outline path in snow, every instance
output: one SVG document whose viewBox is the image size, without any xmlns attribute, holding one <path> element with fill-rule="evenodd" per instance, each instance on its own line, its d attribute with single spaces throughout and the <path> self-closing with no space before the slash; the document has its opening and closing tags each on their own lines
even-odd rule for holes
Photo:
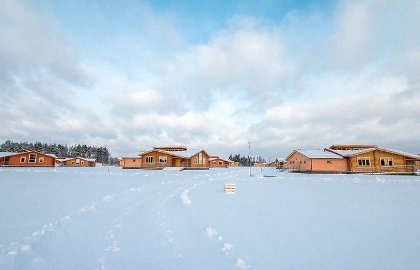
<svg viewBox="0 0 420 270">
<path fill-rule="evenodd" d="M 2 245 L 0 251 L 0 269 L 138 269 L 139 264 L 148 269 L 214 269 L 214 260 L 218 259 L 217 265 L 219 269 L 232 269 L 231 258 L 224 258 L 222 252 L 217 252 L 216 247 L 211 247 L 201 228 L 194 224 L 188 213 L 192 202 L 188 194 L 197 187 L 213 180 L 209 175 L 192 175 L 186 178 L 179 179 L 180 172 L 168 172 L 155 182 L 133 186 L 123 191 L 106 195 L 78 208 L 60 218 L 42 226 L 18 241 Z M 227 245 L 223 253 L 227 254 Z M 239 258 L 236 265 L 241 265 Z M 199 262 L 196 256 L 200 256 Z M 145 177 L 149 176 L 146 172 Z"/>
</svg>

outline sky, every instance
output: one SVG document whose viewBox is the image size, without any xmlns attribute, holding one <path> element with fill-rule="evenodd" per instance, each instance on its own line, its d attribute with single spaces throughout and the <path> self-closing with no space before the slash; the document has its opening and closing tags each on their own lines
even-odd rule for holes
<svg viewBox="0 0 420 270">
<path fill-rule="evenodd" d="M 333 144 L 372 144 L 413 153 L 420 153 L 420 4 L 417 0 L 315 1 L 164 1 L 111 0 L 107 1 L 17 0 L 1 0 L 0 8 L 0 140 L 107 146 L 114 157 L 132 156 L 158 145 L 184 145 L 190 148 L 206 149 L 211 155 L 248 154 L 250 141 L 251 155 L 259 155 L 269 160 L 286 156 L 294 149 L 322 149 Z"/>
</svg>

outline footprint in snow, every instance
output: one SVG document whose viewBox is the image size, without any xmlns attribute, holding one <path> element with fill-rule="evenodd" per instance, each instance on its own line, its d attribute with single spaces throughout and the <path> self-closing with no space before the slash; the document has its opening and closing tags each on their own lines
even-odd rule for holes
<svg viewBox="0 0 420 270">
<path fill-rule="evenodd" d="M 234 250 L 234 246 L 231 243 L 225 242 L 222 247 L 221 250 L 225 255 L 226 256 L 235 260 L 235 261 L 234 265 L 236 269 L 247 269 L 251 268 L 251 266 L 247 264 L 245 260 L 239 257 L 235 258 L 233 254 L 232 254 Z M 211 240 L 215 241 L 215 243 L 220 243 L 223 239 L 223 238 L 218 232 L 216 229 L 209 227 L 206 230 L 207 237 Z"/>
</svg>

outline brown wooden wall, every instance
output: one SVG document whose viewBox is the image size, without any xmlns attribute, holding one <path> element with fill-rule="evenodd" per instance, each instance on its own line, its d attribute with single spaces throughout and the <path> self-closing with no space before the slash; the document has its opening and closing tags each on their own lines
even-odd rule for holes
<svg viewBox="0 0 420 270">
<path fill-rule="evenodd" d="M 414 172 L 415 169 L 414 162 L 404 156 L 392 153 L 381 151 L 383 150 L 373 150 L 373 151 L 366 153 L 356 155 L 349 158 L 349 163 L 350 171 L 355 172 L 379 172 L 377 173 L 386 172 Z M 368 157 L 370 160 L 370 166 L 359 166 L 357 159 L 362 157 Z M 380 159 L 382 158 L 392 158 L 393 162 L 393 166 L 382 166 Z"/>
<path fill-rule="evenodd" d="M 125 157 L 120 160 L 120 167 L 125 168 L 141 168 L 142 164 L 142 158 L 140 157 Z"/>
<path fill-rule="evenodd" d="M 141 160 L 141 167 L 144 168 L 156 168 L 173 167 L 181 166 L 176 164 L 180 164 L 179 157 L 177 162 L 176 158 L 168 154 L 162 153 L 158 151 L 152 151 L 150 152 L 142 155 Z M 160 155 L 162 157 L 166 157 L 167 162 L 165 163 L 160 163 L 159 160 Z M 153 157 L 153 161 L 152 163 L 146 162 L 147 157 L 151 157 L 149 156 Z"/>
</svg>

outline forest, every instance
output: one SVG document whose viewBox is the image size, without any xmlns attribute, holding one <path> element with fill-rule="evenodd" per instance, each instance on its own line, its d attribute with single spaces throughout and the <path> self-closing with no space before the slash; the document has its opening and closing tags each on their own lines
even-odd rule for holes
<svg viewBox="0 0 420 270">
<path fill-rule="evenodd" d="M 240 166 L 249 166 L 251 162 L 251 166 L 254 166 L 255 163 L 262 163 L 266 162 L 265 159 L 260 156 L 255 157 L 243 156 L 239 155 L 241 154 L 237 154 L 233 155 L 231 154 L 228 159 L 235 162 L 239 162 Z"/>
<path fill-rule="evenodd" d="M 0 145 L 0 152 L 17 152 L 22 149 L 37 151 L 47 154 L 53 154 L 59 157 L 74 157 L 95 158 L 97 162 L 105 164 L 112 164 L 116 163 L 116 159 L 110 157 L 110 153 L 106 146 L 94 146 L 82 145 L 78 144 L 69 146 L 65 144 L 48 143 L 34 142 L 36 143 L 20 142 L 15 142 L 10 140 L 6 140 L 5 142 Z"/>
</svg>

